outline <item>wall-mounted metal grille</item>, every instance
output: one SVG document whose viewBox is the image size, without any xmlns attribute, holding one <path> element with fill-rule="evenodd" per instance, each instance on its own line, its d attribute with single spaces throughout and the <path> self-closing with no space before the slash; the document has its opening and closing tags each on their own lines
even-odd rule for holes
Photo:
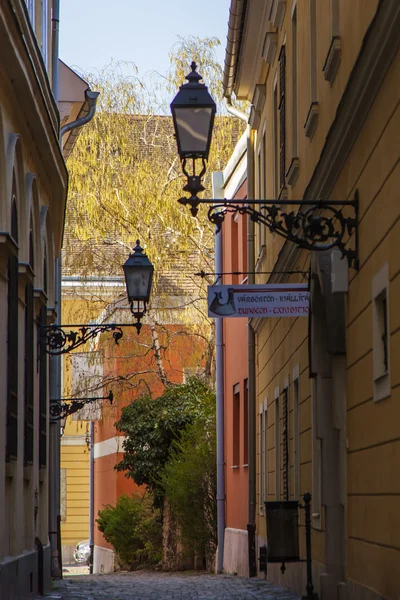
<svg viewBox="0 0 400 600">
<path fill-rule="evenodd" d="M 286 92 L 286 54 L 285 45 L 283 45 L 281 49 L 279 60 L 279 101 L 280 123 L 280 186 L 281 190 L 285 186 L 286 164 L 286 102 L 285 98 Z"/>
</svg>

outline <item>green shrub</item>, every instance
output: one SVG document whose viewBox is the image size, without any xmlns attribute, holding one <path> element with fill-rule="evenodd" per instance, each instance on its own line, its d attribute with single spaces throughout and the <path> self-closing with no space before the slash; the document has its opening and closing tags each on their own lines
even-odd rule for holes
<svg viewBox="0 0 400 600">
<path fill-rule="evenodd" d="M 183 544 L 188 549 L 194 550 L 199 556 L 204 556 L 208 567 L 212 564 L 217 542 L 216 501 L 216 490 L 215 411 L 213 398 L 211 396 L 208 403 L 203 406 L 203 414 L 197 418 L 195 422 L 187 426 L 180 439 L 173 443 L 170 457 L 163 470 L 162 480 L 171 513 L 179 527 Z"/>
<path fill-rule="evenodd" d="M 162 526 L 159 512 L 154 510 L 152 499 L 146 495 L 142 496 L 136 495 L 129 496 L 125 495 L 119 498 L 115 506 L 106 505 L 104 509 L 99 511 L 97 522 L 99 530 L 103 533 L 104 537 L 113 547 L 118 556 L 122 568 L 134 569 L 140 566 L 147 566 L 158 563 L 161 559 L 162 551 Z"/>
</svg>

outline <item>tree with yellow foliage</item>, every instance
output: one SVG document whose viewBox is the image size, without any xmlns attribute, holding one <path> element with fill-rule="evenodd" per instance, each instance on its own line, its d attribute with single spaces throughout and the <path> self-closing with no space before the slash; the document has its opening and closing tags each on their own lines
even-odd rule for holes
<svg viewBox="0 0 400 600">
<path fill-rule="evenodd" d="M 163 347 L 159 344 L 160 332 L 168 333 L 166 314 L 173 315 L 173 321 L 182 325 L 182 335 L 191 335 L 201 339 L 204 349 L 203 363 L 206 379 L 211 380 L 214 348 L 213 323 L 207 316 L 206 295 L 206 281 L 194 275 L 199 271 L 213 272 L 214 232 L 204 209 L 196 219 L 177 202 L 185 182 L 179 163 L 168 104 L 189 70 L 189 63 L 194 59 L 218 105 L 223 111 L 221 67 L 215 61 L 215 47 L 220 42 L 216 39 L 180 38 L 170 54 L 171 68 L 165 78 L 153 73 L 151 88 L 136 77 L 123 74 L 120 65 L 113 63 L 100 72 L 85 75 L 92 88 L 100 91 L 97 113 L 91 123 L 82 130 L 68 164 L 70 179 L 64 250 L 64 274 L 103 278 L 122 275 L 121 266 L 138 238 L 155 267 L 153 289 L 147 320 L 151 328 L 151 350 L 154 354 L 156 370 L 162 383 L 168 386 L 169 382 L 164 364 Z M 207 196 L 211 198 L 211 173 L 224 168 L 244 127 L 236 118 L 225 114 L 216 118 L 205 183 Z M 116 306 L 127 305 L 125 292 L 111 299 L 109 294 L 97 290 L 95 299 L 107 313 L 110 304 Z M 163 345 L 168 344 L 168 336 L 163 335 Z"/>
</svg>

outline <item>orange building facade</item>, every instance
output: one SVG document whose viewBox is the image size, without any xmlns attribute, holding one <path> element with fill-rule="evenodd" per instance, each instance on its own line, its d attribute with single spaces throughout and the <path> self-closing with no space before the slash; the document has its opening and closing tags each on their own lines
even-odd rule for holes
<svg viewBox="0 0 400 600">
<path fill-rule="evenodd" d="M 183 382 L 186 376 L 194 374 L 203 362 L 204 345 L 192 335 L 189 327 L 176 323 L 165 323 L 156 327 L 159 343 L 162 350 L 161 358 L 164 371 L 161 375 L 154 351 L 150 349 L 154 342 L 149 325 L 143 324 L 139 338 L 135 330 L 125 329 L 123 339 L 116 345 L 109 339 L 103 349 L 104 361 L 103 378 L 105 383 L 104 392 L 108 393 L 109 389 L 113 389 L 114 399 L 112 406 L 107 401 L 102 405 L 101 418 L 93 423 L 93 509 L 94 521 L 106 504 L 115 505 L 121 495 L 144 494 L 144 488 L 137 486 L 131 478 L 127 478 L 125 472 L 116 471 L 115 467 L 123 458 L 123 446 L 124 436 L 116 430 L 115 423 L 120 419 L 123 408 L 142 394 L 150 392 L 153 398 L 159 397 L 165 388 L 161 378 L 165 376 L 168 381 L 178 384 Z M 94 522 L 94 558 L 93 573 L 113 572 L 114 567 L 114 552 L 112 546 L 106 541 Z M 129 322 L 128 316 L 123 322 Z M 123 386 L 118 385 L 123 380 Z"/>
<path fill-rule="evenodd" d="M 248 338 L 247 318 L 223 318 L 222 322 L 223 352 L 222 368 L 223 372 L 224 442 L 225 514 L 225 526 L 221 564 L 225 572 L 234 572 L 241 576 L 248 576 L 248 549 L 247 534 L 248 512 Z M 224 285 L 247 283 L 247 218 L 237 215 L 226 215 L 222 230 L 217 235 L 222 237 L 221 248 L 221 257 L 222 277 L 217 282 Z M 247 197 L 246 162 L 246 144 L 247 136 L 246 132 L 238 143 L 235 151 L 224 172 L 217 174 L 214 184 L 214 198 L 219 196 L 230 199 L 243 199 Z M 221 540 L 219 540 L 219 552 L 221 552 Z"/>
</svg>

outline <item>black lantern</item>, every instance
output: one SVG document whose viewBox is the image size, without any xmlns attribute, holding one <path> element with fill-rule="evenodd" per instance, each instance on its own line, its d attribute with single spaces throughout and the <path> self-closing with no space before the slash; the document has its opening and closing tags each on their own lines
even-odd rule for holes
<svg viewBox="0 0 400 600">
<path fill-rule="evenodd" d="M 216 105 L 205 84 L 200 83 L 201 77 L 196 71 L 196 63 L 192 61 L 191 66 L 192 71 L 186 77 L 188 83 L 182 85 L 170 106 L 172 114 L 179 155 L 182 163 L 182 169 L 188 181 L 183 190 L 190 192 L 190 198 L 181 198 L 181 203 L 191 205 L 192 214 L 196 216 L 199 200 L 196 195 L 204 189 L 201 180 L 206 171 L 206 162 L 208 158 L 216 109 Z M 186 163 L 188 159 L 192 159 L 192 171 L 190 174 L 186 169 Z M 196 159 L 200 159 L 202 164 L 200 172 L 196 174 Z"/>
<path fill-rule="evenodd" d="M 207 160 L 209 152 L 216 109 L 216 105 L 205 84 L 199 83 L 202 78 L 195 70 L 197 66 L 195 62 L 191 62 L 191 67 L 192 71 L 186 76 L 188 83 L 182 85 L 170 106 L 172 114 L 179 155 L 182 160 L 190 158 L 195 159 L 199 158 Z"/>
<path fill-rule="evenodd" d="M 146 306 L 150 297 L 154 267 L 144 252 L 137 239 L 135 248 L 123 266 L 125 276 L 128 299 L 130 304 L 130 308 L 133 315 L 137 321 L 134 325 L 139 333 L 141 328 L 140 320 L 146 312 Z"/>
</svg>

